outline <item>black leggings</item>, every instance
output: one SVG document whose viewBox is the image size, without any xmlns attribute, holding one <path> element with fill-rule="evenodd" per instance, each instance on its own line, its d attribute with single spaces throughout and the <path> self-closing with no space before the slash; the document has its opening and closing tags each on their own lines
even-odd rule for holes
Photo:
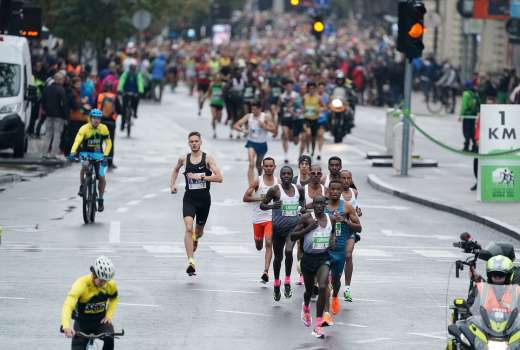
<svg viewBox="0 0 520 350">
<path fill-rule="evenodd" d="M 285 253 L 285 268 L 286 276 L 290 276 L 293 262 L 293 252 L 294 242 L 290 241 L 289 236 L 281 236 L 273 234 L 272 240 L 273 244 L 273 252 L 274 256 L 273 263 L 273 267 L 275 280 L 278 280 L 280 277 L 281 264 Z M 285 246 L 285 251 L 283 250 Z"/>
<path fill-rule="evenodd" d="M 304 280 L 305 287 L 304 298 L 304 302 L 305 306 L 309 306 L 310 301 L 315 282 L 315 279 L 318 283 L 318 287 L 319 291 L 318 298 L 316 306 L 316 317 L 322 317 L 324 310 L 326 300 L 328 291 L 328 278 L 330 269 L 328 265 L 324 264 L 318 268 L 317 272 L 313 272 L 306 269 L 302 269 Z"/>
</svg>

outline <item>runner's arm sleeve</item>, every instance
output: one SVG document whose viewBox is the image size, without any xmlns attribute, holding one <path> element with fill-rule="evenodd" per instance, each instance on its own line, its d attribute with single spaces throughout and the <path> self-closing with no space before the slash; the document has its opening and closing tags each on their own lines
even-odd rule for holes
<svg viewBox="0 0 520 350">
<path fill-rule="evenodd" d="M 68 293 L 62 308 L 61 322 L 62 328 L 70 328 L 70 321 L 72 314 L 83 291 L 84 285 L 81 280 L 77 280 L 73 285 Z"/>
<path fill-rule="evenodd" d="M 75 140 L 70 152 L 71 153 L 76 153 L 78 148 L 82 142 L 84 138 L 85 134 L 85 128 L 83 127 L 81 127 L 78 132 L 75 138 Z"/>
</svg>

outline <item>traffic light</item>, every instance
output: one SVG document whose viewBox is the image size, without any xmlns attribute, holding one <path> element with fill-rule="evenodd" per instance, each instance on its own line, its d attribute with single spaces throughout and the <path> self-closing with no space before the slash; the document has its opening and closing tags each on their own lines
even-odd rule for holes
<svg viewBox="0 0 520 350">
<path fill-rule="evenodd" d="M 421 1 L 413 0 L 399 2 L 398 13 L 398 28 L 397 49 L 404 54 L 410 60 L 421 56 L 424 48 L 423 39 L 423 35 L 426 30 L 424 26 L 424 16 L 427 10 Z"/>
<path fill-rule="evenodd" d="M 313 20 L 312 25 L 311 31 L 312 33 L 315 37 L 317 41 L 321 41 L 322 34 L 325 28 L 325 25 L 322 16 L 315 16 Z"/>
<path fill-rule="evenodd" d="M 290 5 L 295 7 L 299 5 L 300 4 L 300 0 L 290 0 Z"/>
</svg>

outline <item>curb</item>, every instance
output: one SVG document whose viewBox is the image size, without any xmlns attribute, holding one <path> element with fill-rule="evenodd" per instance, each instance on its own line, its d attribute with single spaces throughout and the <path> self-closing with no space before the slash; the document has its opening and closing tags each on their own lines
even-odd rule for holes
<svg viewBox="0 0 520 350">
<path fill-rule="evenodd" d="M 368 183 L 375 189 L 409 201 L 417 203 L 437 210 L 444 211 L 487 226 L 507 235 L 515 239 L 520 240 L 520 229 L 487 216 L 482 216 L 470 211 L 456 207 L 437 201 L 418 196 L 396 188 L 382 181 L 375 174 L 369 174 L 367 178 Z"/>
<path fill-rule="evenodd" d="M 0 175 L 0 185 L 13 183 L 16 182 L 22 181 L 22 176 L 14 174 L 7 174 L 3 175 Z"/>
</svg>

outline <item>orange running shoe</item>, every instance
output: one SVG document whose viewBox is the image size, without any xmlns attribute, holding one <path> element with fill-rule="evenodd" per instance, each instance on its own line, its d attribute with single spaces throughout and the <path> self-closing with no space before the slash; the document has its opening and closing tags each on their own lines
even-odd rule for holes
<svg viewBox="0 0 520 350">
<path fill-rule="evenodd" d="M 337 297 L 332 297 L 331 306 L 331 310 L 334 315 L 338 314 L 340 310 L 340 305 L 339 298 Z"/>
<path fill-rule="evenodd" d="M 321 327 L 333 326 L 334 323 L 333 322 L 332 316 L 328 312 L 324 312 L 323 315 Z"/>
</svg>

